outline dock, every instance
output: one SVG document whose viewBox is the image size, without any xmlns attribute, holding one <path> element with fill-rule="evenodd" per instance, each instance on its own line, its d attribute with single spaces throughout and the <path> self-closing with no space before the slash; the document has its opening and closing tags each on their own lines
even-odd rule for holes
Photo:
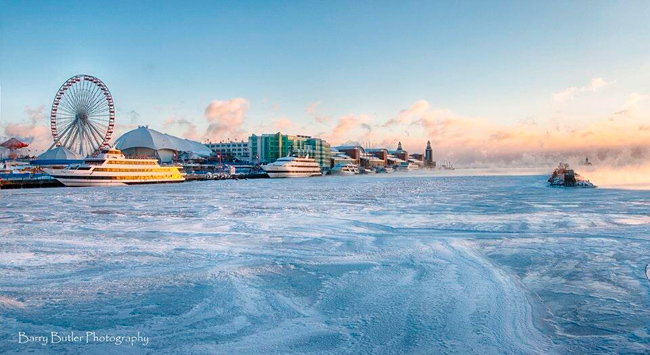
<svg viewBox="0 0 650 355">
<path fill-rule="evenodd" d="M 242 179 L 251 179 L 270 178 L 265 172 L 261 172 L 257 173 L 250 173 L 228 174 L 185 174 L 185 181 L 194 181 L 217 180 L 226 180 L 233 179 L 237 180 Z"/>
<path fill-rule="evenodd" d="M 0 174 L 0 189 L 19 189 L 34 188 L 57 187 L 63 187 L 64 185 L 57 180 L 46 174 L 41 174 L 21 173 L 19 174 Z"/>
<path fill-rule="evenodd" d="M 0 189 L 17 189 L 38 188 L 65 187 L 62 183 L 46 174 L 35 173 L 14 173 L 12 174 L 0 174 Z M 226 180 L 233 179 L 237 180 L 242 179 L 249 179 L 270 178 L 265 172 L 257 172 L 255 173 L 245 173 L 229 175 L 230 174 L 188 174 L 184 177 L 186 182 L 193 181 L 218 180 Z"/>
</svg>

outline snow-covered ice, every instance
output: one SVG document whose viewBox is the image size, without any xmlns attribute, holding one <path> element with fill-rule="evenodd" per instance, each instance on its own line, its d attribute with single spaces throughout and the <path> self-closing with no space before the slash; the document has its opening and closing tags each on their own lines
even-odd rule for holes
<svg viewBox="0 0 650 355">
<path fill-rule="evenodd" d="M 166 185 L 107 188 L 70 188 L 0 191 L 0 352 L 127 353 L 262 353 L 507 353 L 511 354 L 568 353 L 650 352 L 650 285 L 645 272 L 650 259 L 650 192 L 609 189 L 559 189 L 546 187 L 545 176 L 479 176 L 429 177 L 382 175 L 279 180 L 213 181 Z M 18 344 L 18 332 L 45 336 L 54 330 L 61 333 L 93 331 L 113 335 L 149 335 L 149 345 L 117 345 L 108 343 Z"/>
</svg>

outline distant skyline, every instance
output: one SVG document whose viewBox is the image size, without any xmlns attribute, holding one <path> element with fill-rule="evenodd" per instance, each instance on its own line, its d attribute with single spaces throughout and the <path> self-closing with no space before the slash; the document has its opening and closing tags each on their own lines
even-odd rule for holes
<svg viewBox="0 0 650 355">
<path fill-rule="evenodd" d="M 89 74 L 101 78 L 112 92 L 117 110 L 116 135 L 141 125 L 199 141 L 246 138 L 252 133 L 304 134 L 322 137 L 334 145 L 351 142 L 393 147 L 401 140 L 406 149 L 423 152 L 427 140 L 431 140 L 437 157 L 470 165 L 495 161 L 525 164 L 542 156 L 601 151 L 594 159 L 648 161 L 650 144 L 650 1 L 609 2 L 589 1 L 524 3 L 515 1 L 477 2 L 380 1 L 376 2 L 327 1 L 165 2 L 144 1 L 115 3 L 14 1 L 0 0 L 0 138 L 18 137 L 32 142 L 34 149 L 47 148 L 51 142 L 48 119 L 51 102 L 59 86 L 72 75 Z"/>
</svg>

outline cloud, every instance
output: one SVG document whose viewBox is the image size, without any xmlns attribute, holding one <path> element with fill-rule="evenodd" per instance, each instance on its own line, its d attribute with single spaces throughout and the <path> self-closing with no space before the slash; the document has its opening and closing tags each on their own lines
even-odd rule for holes
<svg viewBox="0 0 650 355">
<path fill-rule="evenodd" d="M 608 85 L 610 83 L 606 82 L 603 78 L 593 78 L 587 88 L 588 91 L 595 91 Z"/>
<path fill-rule="evenodd" d="M 650 150 L 650 128 L 643 117 L 630 117 L 624 122 L 609 121 L 606 116 L 592 119 L 590 124 L 579 124 L 577 120 L 561 116 L 560 120 L 556 115 L 545 117 L 537 115 L 534 121 L 527 119 L 507 124 L 500 120 L 492 120 L 482 117 L 468 117 L 459 115 L 449 109 L 433 107 L 426 102 L 420 100 L 409 108 L 399 111 L 391 125 L 382 125 L 372 132 L 374 137 L 388 147 L 392 147 L 400 139 L 408 152 L 422 152 L 428 139 L 433 143 L 435 159 L 450 159 L 458 166 L 492 166 L 496 165 L 551 166 L 568 157 L 591 157 L 598 152 L 621 152 L 637 147 L 642 151 Z M 627 102 L 629 108 L 641 101 L 643 96 L 632 96 Z M 630 154 L 629 160 L 647 158 L 650 154 Z"/>
<path fill-rule="evenodd" d="M 356 116 L 352 115 L 348 115 L 340 118 L 337 124 L 331 133 L 332 136 L 337 137 L 342 135 L 346 132 L 356 127 L 358 123 Z"/>
<path fill-rule="evenodd" d="M 446 129 L 454 125 L 460 124 L 460 122 L 450 110 L 446 109 L 441 109 L 438 108 L 434 109 L 429 109 L 429 111 L 422 112 L 421 116 L 418 118 L 417 116 L 411 123 L 411 125 L 422 125 L 426 130 L 428 132 L 432 134 L 436 134 L 438 129 Z"/>
<path fill-rule="evenodd" d="M 572 100 L 575 93 L 577 92 L 578 88 L 576 87 L 570 87 L 572 88 L 568 88 L 563 91 L 556 93 L 553 94 L 553 100 L 557 103 L 561 103 L 563 104 L 570 100 Z"/>
<path fill-rule="evenodd" d="M 578 93 L 585 92 L 594 92 L 611 84 L 611 83 L 602 78 L 593 78 L 588 85 L 581 87 L 570 87 L 560 92 L 552 94 L 553 100 L 554 101 L 559 104 L 565 104 L 569 101 L 573 100 L 574 96 Z"/>
<path fill-rule="evenodd" d="M 305 112 L 308 115 L 312 116 L 317 123 L 326 123 L 330 121 L 330 117 L 325 115 L 323 115 L 317 112 L 317 108 L 320 106 L 321 102 L 322 101 L 318 100 L 307 105 Z"/>
<path fill-rule="evenodd" d="M 128 121 L 132 124 L 137 124 L 139 120 L 140 116 L 140 113 L 134 110 L 126 111 L 119 108 L 116 108 L 119 117 L 119 121 L 123 121 L 124 119 L 128 118 Z"/>
<path fill-rule="evenodd" d="M 306 108 L 306 113 L 310 115 L 314 115 L 316 112 L 317 107 L 321 104 L 321 101 L 319 100 L 309 104 Z"/>
<path fill-rule="evenodd" d="M 32 152 L 38 152 L 46 150 L 53 144 L 53 140 L 50 129 L 48 124 L 45 123 L 46 113 L 44 104 L 34 108 L 25 105 L 24 113 L 27 119 L 20 123 L 8 123 L 3 125 L 4 136 L 8 138 L 13 137 L 30 144 L 29 149 Z"/>
<path fill-rule="evenodd" d="M 339 144 L 351 138 L 355 141 L 369 138 L 373 130 L 370 124 L 370 118 L 366 115 L 358 115 L 349 114 L 340 117 L 330 133 L 323 135 L 326 140 L 333 144 Z"/>
<path fill-rule="evenodd" d="M 361 127 L 366 130 L 368 131 L 368 133 L 372 132 L 373 129 L 371 125 L 367 123 L 361 123 L 360 126 Z"/>
<path fill-rule="evenodd" d="M 537 123 L 533 116 L 528 116 L 518 122 L 522 124 L 523 125 L 536 126 L 537 124 Z"/>
<path fill-rule="evenodd" d="M 206 134 L 206 139 L 217 140 L 228 138 L 236 139 L 242 137 L 245 133 L 241 128 L 247 112 L 249 108 L 249 101 L 243 98 L 235 98 L 226 101 L 214 100 L 205 108 L 205 117 L 209 123 Z"/>
<path fill-rule="evenodd" d="M 278 131 L 284 131 L 292 127 L 293 125 L 290 119 L 286 118 L 287 117 L 283 117 L 273 122 L 273 127 Z"/>
<path fill-rule="evenodd" d="M 637 93 L 632 93 L 628 98 L 625 103 L 624 105 L 624 109 L 636 109 L 639 102 L 644 101 L 650 99 L 650 95 L 641 94 Z"/>
<path fill-rule="evenodd" d="M 184 138 L 194 140 L 198 140 L 198 136 L 195 124 L 186 119 L 174 117 L 173 116 L 166 119 L 163 123 L 163 129 L 165 129 L 176 126 L 177 127 L 181 127 L 185 129 L 181 136 Z"/>
<path fill-rule="evenodd" d="M 489 139 L 493 141 L 503 141 L 512 138 L 512 134 L 511 132 L 507 132 L 499 131 L 497 132 L 492 134 Z"/>
<path fill-rule="evenodd" d="M 386 127 L 398 124 L 409 124 L 415 119 L 422 116 L 426 112 L 431 108 L 430 104 L 426 100 L 422 99 L 415 102 L 410 108 L 402 110 L 394 117 L 385 122 L 382 126 Z"/>
<path fill-rule="evenodd" d="M 635 93 L 631 93 L 628 97 L 620 110 L 614 113 L 614 116 L 624 116 L 629 115 L 635 112 L 638 108 L 638 104 L 649 99 L 650 99 L 650 95 Z"/>
</svg>

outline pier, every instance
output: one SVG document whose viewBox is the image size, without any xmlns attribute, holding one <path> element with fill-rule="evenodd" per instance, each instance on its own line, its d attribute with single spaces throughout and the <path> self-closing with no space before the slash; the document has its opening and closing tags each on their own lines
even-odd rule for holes
<svg viewBox="0 0 650 355">
<path fill-rule="evenodd" d="M 39 188 L 64 187 L 62 183 L 46 174 L 26 174 L 0 174 L 0 189 L 16 189 Z M 185 177 L 185 182 L 195 181 L 218 180 L 226 180 L 233 179 L 237 180 L 242 179 L 251 179 L 270 178 L 266 173 L 246 173 L 244 174 L 235 174 L 231 175 L 219 174 L 187 174 Z"/>
<path fill-rule="evenodd" d="M 26 173 L 22 174 L 0 174 L 0 189 L 20 189 L 33 188 L 56 187 L 64 187 L 62 183 L 46 174 L 35 174 Z"/>
</svg>

